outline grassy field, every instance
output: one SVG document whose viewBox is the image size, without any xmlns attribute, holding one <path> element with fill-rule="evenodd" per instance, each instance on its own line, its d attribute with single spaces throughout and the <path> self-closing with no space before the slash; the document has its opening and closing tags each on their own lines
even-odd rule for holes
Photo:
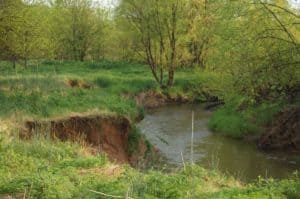
<svg viewBox="0 0 300 199">
<path fill-rule="evenodd" d="M 139 114 L 140 109 L 137 109 L 135 102 L 132 97 L 124 97 L 128 95 L 133 96 L 140 92 L 152 89 L 161 91 L 153 79 L 149 69 L 145 66 L 136 64 L 116 63 L 107 62 L 99 63 L 90 63 L 68 62 L 62 64 L 54 62 L 44 62 L 41 66 L 33 65 L 29 68 L 25 70 L 21 67 L 14 71 L 8 63 L 1 63 L 0 72 L 0 117 L 7 117 L 15 113 L 19 115 L 25 115 L 33 117 L 43 118 L 55 116 L 67 115 L 71 112 L 85 112 L 94 110 L 119 113 L 133 118 Z M 194 97 L 194 90 L 198 89 L 200 84 L 210 81 L 211 77 L 205 76 L 198 72 L 184 70 L 177 72 L 175 86 L 166 92 L 171 93 L 188 95 L 190 97 Z M 71 80 L 79 81 L 79 84 L 86 84 L 92 87 L 89 89 L 77 87 L 72 88 L 67 82 Z"/>
<path fill-rule="evenodd" d="M 209 171 L 197 166 L 188 165 L 176 172 L 168 173 L 163 170 L 155 170 L 139 171 L 124 165 L 123 166 L 112 164 L 104 155 L 95 155 L 89 147 L 79 143 L 61 142 L 40 137 L 36 137 L 29 141 L 20 140 L 16 135 L 7 133 L 6 129 L 2 125 L 0 129 L 0 198 L 7 198 L 11 196 L 17 198 L 110 198 L 101 195 L 101 193 L 109 194 L 126 198 L 210 198 L 291 198 L 300 198 L 300 180 L 296 173 L 292 178 L 280 181 L 260 179 L 254 184 L 244 184 L 228 176 L 221 174 L 216 171 Z M 217 77 L 208 73 L 191 69 L 179 70 L 176 74 L 175 86 L 170 90 L 162 91 L 154 82 L 149 70 L 145 65 L 106 62 L 98 63 L 85 63 L 71 62 L 61 63 L 48 61 L 39 65 L 33 64 L 26 70 L 19 66 L 15 72 L 8 63 L 0 62 L 0 112 L 1 124 L 7 122 L 29 117 L 37 119 L 61 116 L 66 116 L 72 113 L 94 112 L 101 113 L 115 113 L 133 118 L 143 113 L 142 107 L 138 107 L 132 97 L 138 93 L 152 89 L 172 95 L 184 95 L 194 100 L 203 101 L 202 91 L 213 92 L 218 95 L 218 86 L 220 79 L 216 82 Z M 244 111 L 244 117 L 236 117 L 226 107 L 217 112 L 211 122 L 211 126 L 226 133 L 223 128 L 218 129 L 218 125 L 227 123 L 240 124 L 247 120 L 247 115 Z M 257 127 L 232 125 L 227 132 L 237 132 L 242 134 L 244 129 L 252 129 Z M 251 115 L 251 110 L 247 110 L 248 115 Z M 70 86 L 76 81 L 75 87 Z M 266 114 L 263 118 L 268 118 Z M 228 121 L 223 119 L 228 117 Z"/>
</svg>

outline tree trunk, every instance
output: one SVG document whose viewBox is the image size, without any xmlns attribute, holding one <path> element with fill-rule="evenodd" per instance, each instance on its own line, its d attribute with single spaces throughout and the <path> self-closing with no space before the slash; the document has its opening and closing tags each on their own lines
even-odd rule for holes
<svg viewBox="0 0 300 199">
<path fill-rule="evenodd" d="M 83 62 L 84 60 L 85 54 L 86 53 L 82 52 L 80 54 L 80 61 Z"/>
<path fill-rule="evenodd" d="M 24 67 L 26 70 L 27 66 L 27 57 L 25 57 L 24 60 Z"/>
<path fill-rule="evenodd" d="M 12 61 L 13 65 L 13 68 L 15 71 L 16 67 L 16 59 L 14 57 Z"/>
<path fill-rule="evenodd" d="M 160 72 L 160 84 L 163 85 L 163 81 L 164 73 L 163 68 L 161 65 Z"/>
<path fill-rule="evenodd" d="M 170 87 L 172 87 L 174 83 L 174 68 L 172 65 L 169 70 L 169 77 L 167 86 Z"/>
</svg>

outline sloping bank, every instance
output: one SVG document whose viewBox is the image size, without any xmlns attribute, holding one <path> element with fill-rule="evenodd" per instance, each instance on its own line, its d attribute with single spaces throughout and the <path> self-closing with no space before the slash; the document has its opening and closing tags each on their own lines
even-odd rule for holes
<svg viewBox="0 0 300 199">
<path fill-rule="evenodd" d="M 58 139 L 62 141 L 70 141 L 82 143 L 92 147 L 95 153 L 104 153 L 112 162 L 116 162 L 122 164 L 130 164 L 131 166 L 138 167 L 149 165 L 157 159 L 156 150 L 146 139 L 142 134 L 140 134 L 135 126 L 134 121 L 139 121 L 143 118 L 142 114 L 136 118 L 129 118 L 125 116 L 111 113 L 112 114 L 76 114 L 71 116 L 60 118 L 53 118 L 42 120 L 28 120 L 24 122 L 23 126 L 20 130 L 20 137 L 23 139 L 31 139 L 36 136 L 50 137 L 52 139 Z M 178 95 L 171 97 L 155 91 L 149 91 L 140 93 L 135 96 L 129 96 L 134 98 L 138 106 L 148 108 L 152 108 L 177 103 L 185 103 L 192 100 L 186 97 Z"/>
<path fill-rule="evenodd" d="M 23 128 L 20 133 L 21 138 L 25 139 L 29 139 L 36 135 L 44 134 L 44 136 L 48 136 L 64 141 L 69 141 L 82 142 L 93 147 L 95 153 L 105 153 L 111 161 L 119 163 L 129 163 L 132 165 L 138 164 L 139 159 L 145 159 L 147 155 L 151 153 L 151 148 L 146 144 L 146 140 L 141 137 L 137 140 L 136 136 L 137 132 L 130 120 L 124 116 L 112 115 L 77 115 L 64 118 L 50 119 L 42 121 L 26 121 Z"/>
</svg>

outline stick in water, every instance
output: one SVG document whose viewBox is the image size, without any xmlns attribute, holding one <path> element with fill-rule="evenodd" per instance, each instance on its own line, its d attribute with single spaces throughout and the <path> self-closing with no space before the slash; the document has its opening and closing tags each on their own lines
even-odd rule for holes
<svg viewBox="0 0 300 199">
<path fill-rule="evenodd" d="M 192 111 L 192 128 L 191 143 L 191 163 L 193 164 L 194 163 L 193 156 L 193 147 L 194 133 L 194 111 Z"/>
<path fill-rule="evenodd" d="M 181 151 L 181 157 L 184 169 L 184 171 L 186 167 L 185 164 L 183 154 Z"/>
<path fill-rule="evenodd" d="M 125 197 L 112 195 L 97 191 L 91 190 L 88 191 L 101 195 L 106 197 L 117 198 L 134 199 L 128 196 Z"/>
</svg>

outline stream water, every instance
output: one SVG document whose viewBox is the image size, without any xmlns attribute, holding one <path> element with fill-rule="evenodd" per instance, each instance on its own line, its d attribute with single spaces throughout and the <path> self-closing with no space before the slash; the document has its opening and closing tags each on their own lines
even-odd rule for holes
<svg viewBox="0 0 300 199">
<path fill-rule="evenodd" d="M 266 177 L 281 178 L 287 177 L 292 174 L 295 170 L 300 169 L 300 164 L 293 160 L 294 154 L 287 155 L 287 153 L 279 152 L 266 153 L 257 149 L 255 144 L 216 135 L 211 132 L 207 126 L 208 120 L 211 115 L 211 111 L 207 111 L 200 105 L 172 105 L 147 111 L 145 118 L 138 125 L 141 130 L 146 136 L 149 141 L 158 148 L 161 153 L 164 157 L 166 165 L 178 167 L 183 164 L 182 156 L 185 162 L 191 162 L 191 145 L 192 117 L 192 111 L 194 111 L 194 130 L 193 153 L 193 159 L 195 163 L 209 169 L 213 168 L 236 177 L 243 181 L 249 182 L 258 178 L 258 176 Z"/>
</svg>

